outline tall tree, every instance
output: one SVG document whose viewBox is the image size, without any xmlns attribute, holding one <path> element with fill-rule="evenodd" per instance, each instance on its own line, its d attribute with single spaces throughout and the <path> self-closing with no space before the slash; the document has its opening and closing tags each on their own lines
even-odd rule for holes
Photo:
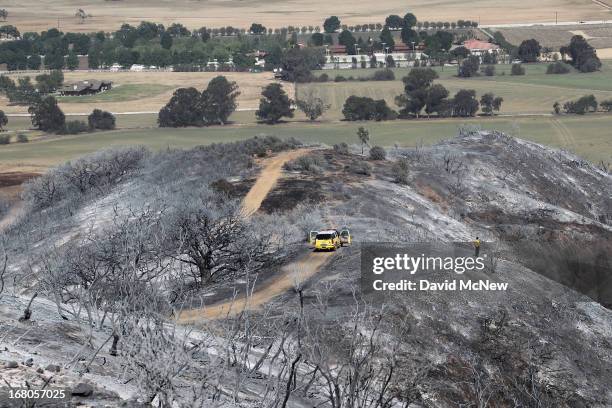
<svg viewBox="0 0 612 408">
<path fill-rule="evenodd" d="M 582 72 L 593 72 L 599 70 L 602 64 L 596 53 L 595 49 L 580 35 L 576 35 L 571 38 L 570 43 L 567 47 L 562 47 L 562 52 L 567 53 L 570 57 L 575 68 L 576 68 Z"/>
<path fill-rule="evenodd" d="M 264 88 L 260 102 L 259 108 L 256 112 L 257 118 L 265 123 L 272 124 L 278 123 L 282 117 L 292 118 L 294 114 L 294 109 L 291 107 L 293 102 L 287 95 L 280 84 L 276 83 L 272 83 Z"/>
<path fill-rule="evenodd" d="M 327 110 L 330 108 L 330 105 L 325 103 L 321 98 L 315 96 L 313 92 L 309 91 L 303 98 L 296 100 L 296 104 L 299 109 L 312 121 L 316 120 L 319 117 Z"/>
<path fill-rule="evenodd" d="M 447 31 L 437 31 L 434 35 L 437 39 L 439 43 L 440 47 L 441 50 L 448 51 L 452 47 L 453 37 L 452 33 L 451 33 Z"/>
<path fill-rule="evenodd" d="M 400 34 L 401 38 L 404 43 L 405 44 L 418 43 L 419 41 L 419 34 L 414 30 L 410 27 L 406 25 L 402 29 Z"/>
<path fill-rule="evenodd" d="M 381 32 L 380 37 L 380 42 L 386 45 L 384 46 L 386 47 L 393 48 L 395 44 L 392 33 L 391 32 L 388 27 L 385 26 Z"/>
<path fill-rule="evenodd" d="M 164 32 L 161 37 L 160 39 L 160 43 L 163 49 L 169 50 L 172 47 L 173 43 L 173 39 L 171 34 L 167 32 Z"/>
<path fill-rule="evenodd" d="M 525 40 L 519 45 L 518 52 L 518 56 L 522 62 L 527 63 L 537 62 L 541 54 L 542 47 L 538 41 L 534 39 L 528 39 L 530 40 Z"/>
<path fill-rule="evenodd" d="M 324 35 L 320 33 L 316 33 L 312 34 L 310 42 L 312 46 L 323 46 L 324 42 Z"/>
<path fill-rule="evenodd" d="M 138 34 L 137 29 L 129 24 L 123 24 L 119 30 L 115 32 L 114 36 L 123 46 L 128 48 L 132 48 L 138 38 Z"/>
<path fill-rule="evenodd" d="M 66 59 L 66 67 L 71 71 L 73 71 L 79 67 L 79 62 L 77 54 L 73 51 L 72 52 L 71 50 Z"/>
<path fill-rule="evenodd" d="M 31 70 L 39 70 L 42 64 L 42 60 L 40 56 L 41 55 L 35 54 L 29 56 L 27 62 L 27 68 Z"/>
<path fill-rule="evenodd" d="M 65 125 L 65 116 L 59 107 L 56 99 L 52 96 L 47 96 L 39 102 L 29 107 L 28 112 L 30 113 L 33 126 L 43 131 L 50 132 L 57 132 L 62 131 Z"/>
<path fill-rule="evenodd" d="M 493 115 L 493 111 L 499 111 L 501 107 L 503 101 L 503 97 L 497 97 L 492 93 L 486 93 L 481 96 L 480 103 L 481 108 L 484 114 L 489 116 Z"/>
<path fill-rule="evenodd" d="M 350 31 L 346 30 L 343 30 L 339 35 L 338 39 L 338 43 L 345 46 L 347 50 L 347 53 L 352 54 L 350 53 L 355 53 L 355 45 L 357 41 L 356 40 Z"/>
<path fill-rule="evenodd" d="M 323 26 L 325 32 L 328 33 L 333 33 L 337 31 L 340 28 L 341 24 L 339 18 L 336 16 L 331 16 L 324 21 Z"/>
<path fill-rule="evenodd" d="M 105 130 L 111 130 L 115 128 L 116 124 L 116 118 L 112 113 L 98 109 L 94 109 L 88 117 L 88 124 L 90 129 Z"/>
<path fill-rule="evenodd" d="M 430 87 L 427 91 L 425 99 L 425 112 L 429 115 L 436 113 L 440 116 L 446 116 L 446 112 L 449 108 L 447 99 L 449 95 L 448 91 L 443 85 L 439 84 L 435 84 Z"/>
<path fill-rule="evenodd" d="M 180 88 L 176 90 L 170 100 L 160 111 L 158 115 L 158 123 L 160 127 L 175 127 L 198 126 L 202 126 L 201 92 L 191 86 L 190 88 Z"/>
<path fill-rule="evenodd" d="M 365 146 L 369 146 L 370 140 L 369 132 L 366 128 L 362 127 L 359 127 L 357 131 L 357 136 L 359 141 L 361 145 L 361 153 L 363 156 L 364 152 L 364 148 Z"/>
<path fill-rule="evenodd" d="M 186 37 L 191 35 L 191 32 L 183 25 L 179 23 L 174 23 L 169 26 L 165 32 L 169 33 L 172 37 Z"/>
<path fill-rule="evenodd" d="M 4 111 L 0 110 L 0 131 L 4 131 L 4 125 L 5 127 L 8 123 L 8 118 L 5 113 Z"/>
<path fill-rule="evenodd" d="M 325 61 L 323 50 L 309 47 L 303 48 L 299 48 L 295 47 L 282 51 L 280 61 L 280 65 L 283 69 L 283 79 L 290 81 L 303 82 L 309 82 L 312 78 L 311 70 L 319 69 Z"/>
<path fill-rule="evenodd" d="M 404 19 L 398 15 L 389 15 L 385 20 L 385 26 L 391 29 L 396 30 L 401 29 L 404 25 Z"/>
<path fill-rule="evenodd" d="M 266 27 L 261 24 L 255 23 L 253 23 L 250 28 L 249 31 L 251 34 L 265 34 L 267 30 L 266 31 Z"/>
<path fill-rule="evenodd" d="M 461 63 L 458 68 L 458 76 L 466 78 L 472 77 L 478 75 L 480 64 L 480 58 L 477 56 L 470 56 L 464 59 Z"/>
<path fill-rule="evenodd" d="M 460 89 L 455 95 L 453 99 L 453 115 L 461 117 L 470 117 L 475 115 L 479 108 L 479 103 L 476 98 L 476 94 L 474 90 Z"/>
<path fill-rule="evenodd" d="M 229 80 L 224 76 L 217 76 L 210 81 L 206 89 L 202 92 L 201 99 L 201 104 L 204 123 L 209 124 L 226 124 L 230 115 L 234 112 L 237 106 L 236 99 L 240 94 L 237 83 Z"/>
<path fill-rule="evenodd" d="M 404 22 L 404 27 L 408 27 L 411 28 L 416 26 L 417 24 L 417 20 L 416 16 L 412 13 L 409 12 L 405 14 L 403 18 Z"/>
<path fill-rule="evenodd" d="M 428 92 L 432 85 L 434 80 L 438 78 L 437 72 L 430 68 L 415 68 L 410 71 L 408 75 L 402 79 L 404 84 L 404 93 L 396 98 L 396 104 L 403 107 L 400 113 L 404 115 L 413 115 L 418 116 L 427 103 Z"/>
</svg>

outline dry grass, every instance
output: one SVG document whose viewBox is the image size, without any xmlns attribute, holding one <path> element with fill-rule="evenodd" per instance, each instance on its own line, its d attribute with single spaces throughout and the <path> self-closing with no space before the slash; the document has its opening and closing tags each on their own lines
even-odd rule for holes
<svg viewBox="0 0 612 408">
<path fill-rule="evenodd" d="M 568 44 L 573 35 L 581 35 L 588 40 L 591 45 L 597 49 L 612 47 L 612 25 L 609 24 L 603 25 L 584 25 L 562 26 L 551 26 L 504 28 L 500 30 L 509 42 L 518 45 L 524 40 L 534 38 L 538 40 L 543 46 L 547 46 L 555 48 Z M 599 56 L 602 58 L 608 58 L 605 56 Z"/>
<path fill-rule="evenodd" d="M 200 90 L 204 89 L 209 81 L 217 75 L 225 75 L 229 80 L 236 81 L 240 89 L 241 94 L 238 100 L 240 108 L 257 108 L 262 88 L 273 80 L 273 76 L 270 72 L 256 74 L 250 73 L 168 72 L 65 72 L 65 83 L 88 79 L 110 80 L 117 86 L 136 84 L 148 85 L 155 84 L 164 85 L 167 90 L 150 94 L 143 93 L 139 98 L 126 100 L 106 101 L 92 100 L 92 102 L 74 103 L 61 102 L 60 106 L 65 113 L 87 113 L 96 108 L 116 112 L 157 112 L 169 100 L 174 89 L 181 87 L 194 87 Z M 21 106 L 10 106 L 5 98 L 0 98 L 0 109 L 8 113 L 27 113 L 27 107 Z M 288 92 L 290 87 L 286 87 Z"/>
<path fill-rule="evenodd" d="M 554 12 L 558 11 L 560 20 L 577 20 L 602 19 L 603 9 L 589 0 L 546 0 L 536 1 L 519 0 L 511 2 L 499 0 L 473 0 L 468 4 L 459 0 L 450 0 L 433 3 L 429 0 L 414 0 L 408 3 L 400 0 L 387 0 L 382 3 L 339 0 L 333 2 L 314 0 L 307 2 L 295 0 L 145 0 L 102 1 L 90 2 L 71 0 L 5 0 L 1 6 L 10 12 L 9 23 L 17 26 L 22 31 L 38 31 L 59 25 L 62 31 L 89 31 L 117 29 L 123 23 L 137 24 L 143 19 L 169 24 L 173 22 L 180 22 L 189 27 L 232 25 L 236 27 L 247 27 L 254 21 L 273 27 L 292 25 L 321 24 L 325 17 L 336 14 L 347 24 L 381 22 L 389 14 L 402 14 L 411 9 L 421 20 L 439 21 L 463 19 L 480 20 L 482 24 L 490 24 L 514 22 L 535 22 L 554 21 Z M 92 15 L 83 25 L 73 16 L 77 8 L 83 8 Z"/>
</svg>

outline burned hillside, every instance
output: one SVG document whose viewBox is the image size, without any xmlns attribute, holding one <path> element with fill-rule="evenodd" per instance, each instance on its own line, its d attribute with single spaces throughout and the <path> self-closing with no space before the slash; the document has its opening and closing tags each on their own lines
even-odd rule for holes
<svg viewBox="0 0 612 408">
<path fill-rule="evenodd" d="M 395 148 L 373 155 L 356 147 L 303 146 L 298 141 L 260 138 L 238 143 L 155 153 L 137 147 L 105 151 L 63 165 L 26 185 L 24 215 L 3 232 L 2 250 L 6 255 L 5 290 L 0 295 L 0 324 L 3 329 L 0 374 L 18 382 L 29 379 L 75 388 L 80 381 L 93 387 L 88 403 L 207 407 L 436 407 L 473 406 L 608 407 L 612 402 L 607 380 L 612 372 L 611 315 L 610 262 L 612 177 L 576 156 L 494 132 L 467 131 L 431 147 Z M 420 292 L 371 297 L 360 288 L 360 251 L 365 243 L 456 242 L 467 245 L 479 235 L 490 269 L 465 274 L 471 278 L 509 283 L 505 292 Z M 309 231 L 349 227 L 353 242 L 332 252 L 316 252 L 305 242 Z M 52 363 L 61 367 L 59 373 L 44 369 Z"/>
</svg>

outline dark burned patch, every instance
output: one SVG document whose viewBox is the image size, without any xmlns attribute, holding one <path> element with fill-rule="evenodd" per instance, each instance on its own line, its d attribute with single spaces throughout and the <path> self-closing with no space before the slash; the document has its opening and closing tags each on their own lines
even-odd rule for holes
<svg viewBox="0 0 612 408">
<path fill-rule="evenodd" d="M 16 186 L 20 185 L 29 180 L 33 178 L 38 176 L 38 173 L 11 172 L 7 172 L 5 173 L 0 173 L 0 188 Z"/>
<path fill-rule="evenodd" d="M 483 211 L 475 211 L 467 214 L 467 218 L 474 221 L 490 224 L 503 235 L 504 229 L 503 227 L 509 225 L 519 226 L 534 225 L 540 229 L 539 235 L 543 235 L 548 239 L 555 239 L 566 238 L 568 233 L 582 233 L 598 237 L 610 237 L 610 232 L 596 224 L 583 224 L 575 222 L 564 222 L 553 219 L 554 213 L 544 210 L 540 210 L 532 212 L 526 215 L 519 215 L 504 212 L 502 209 L 496 207 Z"/>
<path fill-rule="evenodd" d="M 320 180 L 302 179 L 291 179 L 280 180 L 277 185 L 268 195 L 262 203 L 260 209 L 269 214 L 280 211 L 288 211 L 293 209 L 299 204 L 315 204 L 319 203 L 323 200 L 324 196 L 321 188 L 321 184 Z"/>
<path fill-rule="evenodd" d="M 255 179 L 247 179 L 236 182 L 231 182 L 225 179 L 218 179 L 210 184 L 210 186 L 213 190 L 217 192 L 225 195 L 231 199 L 239 199 L 245 197 L 255 182 Z"/>
</svg>

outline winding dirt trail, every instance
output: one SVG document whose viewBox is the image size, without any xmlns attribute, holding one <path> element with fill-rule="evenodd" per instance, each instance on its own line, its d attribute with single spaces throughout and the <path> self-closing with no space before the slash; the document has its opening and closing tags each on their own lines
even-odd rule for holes
<svg viewBox="0 0 612 408">
<path fill-rule="evenodd" d="M 283 166 L 288 161 L 293 160 L 307 153 L 309 149 L 299 149 L 280 153 L 267 160 L 265 165 L 260 174 L 256 182 L 252 187 L 243 200 L 242 207 L 243 212 L 246 217 L 250 216 L 260 208 L 261 204 L 268 194 L 271 191 L 282 174 Z"/>
<path fill-rule="evenodd" d="M 205 320 L 210 320 L 235 316 L 246 309 L 257 309 L 274 298 L 295 287 L 297 283 L 303 282 L 316 274 L 329 258 L 331 254 L 309 252 L 296 261 L 281 268 L 280 274 L 269 281 L 262 287 L 257 289 L 248 297 L 241 297 L 196 309 L 186 310 L 180 312 L 177 320 L 181 323 L 194 323 Z M 307 153 L 309 149 L 300 149 L 281 153 L 267 160 L 256 182 L 243 200 L 242 210 L 246 216 L 251 216 L 259 209 L 263 201 L 282 175 L 282 167 L 286 162 L 297 158 Z"/>
<path fill-rule="evenodd" d="M 311 252 L 294 262 L 283 267 L 280 274 L 263 287 L 256 290 L 249 297 L 241 297 L 228 301 L 215 304 L 198 309 L 185 310 L 180 312 L 178 321 L 182 323 L 194 323 L 204 320 L 211 320 L 236 316 L 246 309 L 253 310 L 259 308 L 274 298 L 297 286 L 297 284 L 305 281 L 316 274 L 319 270 L 328 260 L 330 256 L 330 253 Z"/>
</svg>

